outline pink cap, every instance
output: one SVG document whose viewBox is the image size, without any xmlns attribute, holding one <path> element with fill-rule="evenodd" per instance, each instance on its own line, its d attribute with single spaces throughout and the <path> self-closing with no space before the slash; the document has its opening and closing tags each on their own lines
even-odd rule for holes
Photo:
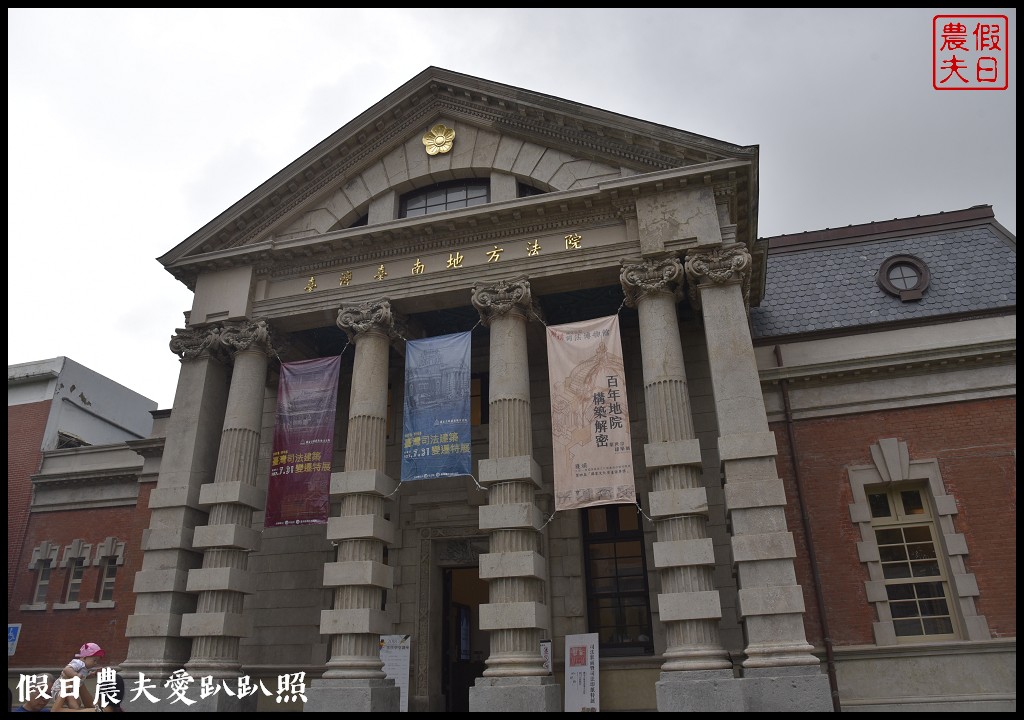
<svg viewBox="0 0 1024 720">
<path fill-rule="evenodd" d="M 98 644 L 89 642 L 83 645 L 76 656 L 78 658 L 83 658 L 96 656 L 97 657 L 101 657 L 105 656 L 105 652 Z"/>
</svg>

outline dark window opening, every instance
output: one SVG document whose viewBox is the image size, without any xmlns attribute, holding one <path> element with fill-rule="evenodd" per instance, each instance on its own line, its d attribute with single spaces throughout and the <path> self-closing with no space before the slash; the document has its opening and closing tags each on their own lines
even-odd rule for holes
<svg viewBox="0 0 1024 720">
<path fill-rule="evenodd" d="M 488 374 L 472 374 L 471 379 L 470 406 L 471 426 L 476 426 L 488 424 L 489 416 L 488 411 L 489 407 L 488 402 Z"/>
<path fill-rule="evenodd" d="M 91 445 L 87 441 L 70 433 L 62 431 L 58 431 L 58 436 L 57 449 L 67 449 L 81 447 L 85 447 Z"/>
<path fill-rule="evenodd" d="M 601 654 L 611 656 L 649 655 L 654 653 L 643 533 L 637 505 L 623 504 L 583 509 L 583 535 L 587 586 L 589 631 L 598 634 Z"/>
<path fill-rule="evenodd" d="M 470 179 L 441 183 L 408 193 L 400 199 L 399 218 L 414 217 L 485 204 L 489 201 L 489 180 Z"/>
<path fill-rule="evenodd" d="M 523 198 L 547 193 L 545 191 L 522 182 L 519 182 L 517 186 L 517 194 L 519 198 Z"/>
</svg>

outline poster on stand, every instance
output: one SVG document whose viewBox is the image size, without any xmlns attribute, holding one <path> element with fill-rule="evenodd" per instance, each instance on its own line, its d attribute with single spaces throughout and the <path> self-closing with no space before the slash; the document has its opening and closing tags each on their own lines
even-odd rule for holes
<svg viewBox="0 0 1024 720">
<path fill-rule="evenodd" d="M 598 633 L 566 635 L 565 656 L 565 689 L 564 712 L 600 712 Z"/>
<path fill-rule="evenodd" d="M 410 667 L 411 635 L 381 635 L 380 640 L 380 657 L 383 664 L 383 670 L 388 678 L 394 680 L 395 684 L 400 690 L 400 712 L 408 712 L 409 671 Z"/>
</svg>

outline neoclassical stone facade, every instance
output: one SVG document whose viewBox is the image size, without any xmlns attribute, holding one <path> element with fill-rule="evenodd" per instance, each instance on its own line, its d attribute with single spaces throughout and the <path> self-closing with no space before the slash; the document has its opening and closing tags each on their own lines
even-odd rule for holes
<svg viewBox="0 0 1024 720">
<path fill-rule="evenodd" d="M 454 693 L 465 693 L 469 711 L 562 711 L 565 637 L 604 629 L 594 602 L 596 520 L 576 510 L 555 513 L 544 325 L 620 315 L 637 490 L 644 631 L 602 655 L 602 709 L 678 711 L 830 711 L 837 709 L 835 664 L 807 634 L 806 537 L 795 538 L 793 500 L 779 463 L 780 449 L 766 402 L 764 367 L 751 327 L 751 309 L 764 295 L 767 245 L 757 242 L 758 151 L 431 67 L 347 125 L 160 259 L 167 269 L 196 292 L 188 323 L 171 340 L 182 366 L 146 531 L 123 673 L 166 678 L 179 669 L 224 680 L 307 673 L 305 711 L 397 711 L 401 694 L 378 655 L 381 634 L 412 636 L 407 705 L 411 711 L 452 711 Z M 342 355 L 329 522 L 319 527 L 263 528 L 279 363 Z M 471 477 L 400 482 L 404 343 L 411 339 L 471 330 L 475 399 Z M 257 700 L 217 694 L 202 700 L 208 710 L 249 710 Z M 444 198 L 443 212 L 412 212 L 421 190 Z M 466 569 L 487 589 L 485 598 L 458 585 Z M 473 624 L 453 646 L 458 606 Z M 550 673 L 540 654 L 543 641 L 553 642 Z M 486 203 L 465 200 L 484 187 Z"/>
</svg>

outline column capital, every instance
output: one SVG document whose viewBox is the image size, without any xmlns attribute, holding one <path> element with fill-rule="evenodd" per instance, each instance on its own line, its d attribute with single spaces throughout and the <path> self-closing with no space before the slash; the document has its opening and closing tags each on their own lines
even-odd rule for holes
<svg viewBox="0 0 1024 720">
<path fill-rule="evenodd" d="M 169 348 L 183 360 L 193 360 L 204 353 L 228 362 L 236 353 L 249 349 L 254 346 L 268 354 L 273 354 L 271 332 L 268 323 L 262 319 L 254 320 L 246 319 L 241 321 L 216 323 L 199 327 L 178 328 L 170 339 Z"/>
<path fill-rule="evenodd" d="M 170 338 L 169 349 L 183 360 L 193 360 L 205 353 L 212 355 L 216 354 L 220 348 L 220 335 L 223 328 L 219 325 L 211 326 L 178 328 Z"/>
<path fill-rule="evenodd" d="M 219 336 L 219 342 L 231 356 L 249 349 L 256 349 L 261 350 L 268 354 L 272 353 L 272 341 L 270 328 L 266 320 L 261 319 L 253 320 L 247 319 L 243 321 L 224 324 Z"/>
<path fill-rule="evenodd" d="M 677 302 L 682 296 L 683 267 L 678 257 L 671 257 L 633 261 L 623 259 L 621 263 L 620 282 L 624 292 L 627 306 L 635 307 L 640 300 L 651 294 L 658 293 L 670 293 Z"/>
<path fill-rule="evenodd" d="M 363 333 L 374 331 L 380 332 L 388 336 L 390 340 L 402 339 L 405 322 L 405 317 L 394 311 L 388 298 L 382 298 L 355 305 L 343 306 L 338 310 L 337 326 L 347 334 L 350 340 L 354 341 Z"/>
<path fill-rule="evenodd" d="M 489 326 L 494 319 L 515 311 L 529 319 L 543 321 L 541 308 L 533 297 L 527 276 L 523 275 L 512 279 L 500 280 L 494 285 L 473 284 L 471 302 L 478 311 L 484 325 Z"/>
<path fill-rule="evenodd" d="M 694 307 L 700 307 L 699 286 L 708 284 L 721 285 L 737 283 L 741 285 L 744 304 L 749 306 L 749 295 L 752 259 L 750 253 L 742 242 L 730 245 L 689 251 L 686 256 L 685 267 L 691 301 Z"/>
</svg>

